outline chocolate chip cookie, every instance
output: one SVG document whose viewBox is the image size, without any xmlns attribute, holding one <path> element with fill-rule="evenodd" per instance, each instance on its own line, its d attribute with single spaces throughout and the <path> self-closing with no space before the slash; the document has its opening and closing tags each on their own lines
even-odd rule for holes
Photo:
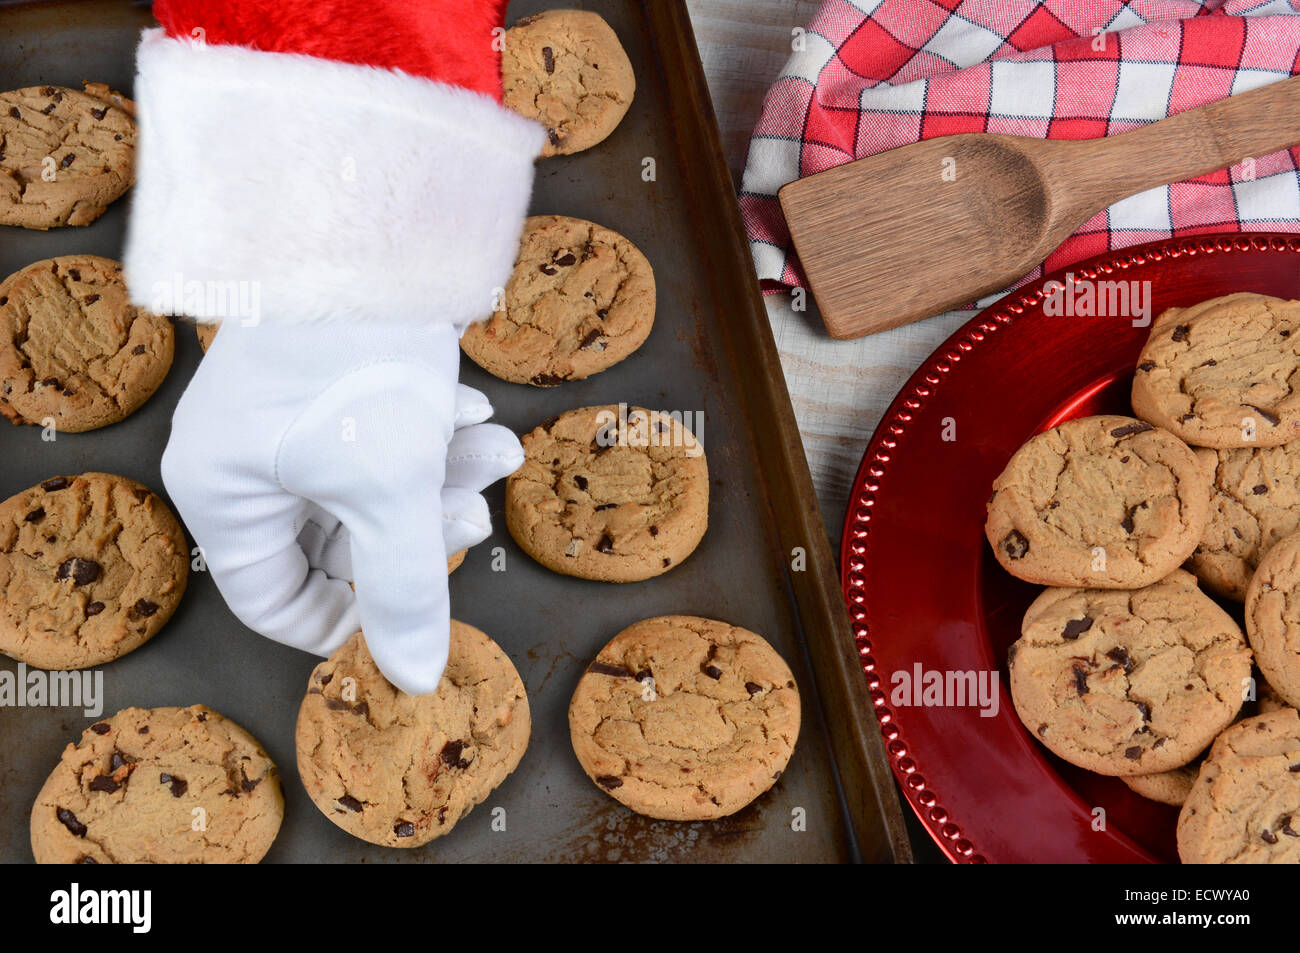
<svg viewBox="0 0 1300 953">
<path fill-rule="evenodd" d="M 1300 716 L 1294 708 L 1288 708 L 1250 718 L 1226 730 L 1215 742 L 1180 813 L 1177 829 L 1178 854 L 1183 863 L 1300 863 Z"/>
<path fill-rule="evenodd" d="M 54 86 L 41 86 L 0 93 L 0 224 L 43 230 L 63 225 L 80 226 L 92 223 L 133 184 L 136 126 L 130 101 L 101 84 L 87 84 L 85 92 Z"/>
<path fill-rule="evenodd" d="M 186 589 L 189 564 L 188 546 L 180 526 L 163 501 L 142 484 L 122 477 L 93 472 L 74 477 L 57 476 L 0 503 L 0 652 L 40 669 L 80 669 L 105 663 L 136 649 L 157 634 L 174 613 Z"/>
<path fill-rule="evenodd" d="M 470 327 L 460 341 L 464 352 L 485 370 L 504 380 L 547 387 L 592 376 L 625 359 L 640 347 L 652 329 L 656 308 L 656 290 L 653 270 L 643 254 L 623 236 L 590 222 L 559 216 L 540 216 L 527 219 L 518 260 L 498 310 L 486 320 Z"/>
<path fill-rule="evenodd" d="M 1240 628 L 1212 600 L 1198 590 L 1193 576 L 1178 569 L 1159 583 L 1134 591 L 1091 589 L 1048 589 L 1032 603 L 1024 618 L 1021 637 L 1009 650 L 1010 686 L 1015 710 L 1031 734 L 1064 760 L 1104 775 L 1153 774 L 1190 763 L 1236 716 L 1243 704 L 1243 690 L 1251 673 L 1251 656 Z"/>
<path fill-rule="evenodd" d="M 987 505 L 986 534 L 998 561 L 1013 576 L 1043 585 L 1113 588 L 1138 588 L 1156 582 L 1180 566 L 1202 540 L 1209 510 L 1209 477 L 1191 449 L 1169 433 L 1142 421 L 1122 416 L 1097 416 L 1072 420 L 1032 438 L 1017 451 L 995 483 Z"/>
<path fill-rule="evenodd" d="M 1280 539 L 1300 528 L 1300 441 L 1274 447 L 1220 449 L 1197 449 L 1197 455 L 1211 476 L 1210 517 L 1203 537 L 1187 565 L 1210 592 L 1243 602 L 1252 576 L 1263 555 Z"/>
<path fill-rule="evenodd" d="M 130 305 L 119 262 L 90 255 L 72 255 L 36 262 L 0 282 L 0 413 L 16 422 L 44 426 L 50 421 L 61 432 L 76 433 L 108 426 L 133 413 L 153 395 L 171 369 L 174 352 L 174 329 L 168 319 Z"/>
<path fill-rule="evenodd" d="M 1170 771 L 1147 775 L 1122 776 L 1120 780 L 1134 792 L 1148 799 L 1173 806 L 1181 806 L 1192 789 L 1204 760 L 1204 753 L 1188 764 Z M 1287 706 L 1263 679 L 1256 679 L 1256 699 L 1246 698 L 1236 722 Z"/>
<path fill-rule="evenodd" d="M 546 423 L 522 438 L 526 463 L 506 481 L 506 517 L 508 530 L 522 549 L 541 564 L 558 573 L 608 582 L 633 582 L 657 576 L 682 563 L 695 549 L 707 530 L 709 493 L 707 465 L 702 446 L 679 415 L 615 405 L 572 410 Z"/>
<path fill-rule="evenodd" d="M 527 746 L 531 727 L 528 699 L 516 669 L 501 648 L 479 630 L 452 619 L 449 660 L 440 685 L 434 694 L 413 697 L 400 692 L 380 674 L 359 632 L 313 672 L 298 716 L 296 741 L 299 770 L 309 795 L 325 816 L 353 836 L 387 847 L 417 847 L 445 834 L 499 786 L 518 765 Z"/>
<path fill-rule="evenodd" d="M 569 708 L 570 739 L 582 768 L 602 790 L 637 813 L 666 820 L 707 820 L 734 814 L 773 786 L 790 760 L 800 728 L 800 697 L 788 665 L 766 641 L 753 632 L 718 621 L 688 616 L 668 616 L 643 620 L 620 632 L 602 649 L 580 680 Z"/>
<path fill-rule="evenodd" d="M 1138 362 L 1132 389 L 1132 402 L 1136 415 L 1168 430 L 1193 445 L 1214 448 L 1276 446 L 1300 438 L 1300 395 L 1292 388 L 1300 378 L 1300 303 L 1252 293 L 1240 293 L 1209 300 L 1188 308 L 1167 310 L 1157 318 Z"/>
<path fill-rule="evenodd" d="M 126 709 L 85 729 L 79 742 L 68 746 L 37 797 L 31 816 L 31 842 L 36 861 L 43 864 L 106 864 L 259 863 L 278 834 L 283 814 L 281 783 L 274 763 L 253 735 L 204 705 L 182 708 Z"/>
<path fill-rule="evenodd" d="M 505 106 L 547 127 L 549 139 L 542 156 L 576 153 L 599 144 L 615 130 L 629 109 L 637 86 L 632 66 L 614 31 L 598 14 L 576 10 L 553 10 L 519 20 L 506 34 L 502 57 Z"/>
<path fill-rule="evenodd" d="M 1273 690 L 1292 706 L 1300 706 L 1300 532 L 1282 538 L 1263 558 L 1247 590 L 1245 612 L 1246 628 L 1259 668 Z"/>
<path fill-rule="evenodd" d="M 195 327 L 201 350 L 206 353 L 216 336 L 220 328 L 220 322 L 206 324 L 196 324 Z"/>
</svg>

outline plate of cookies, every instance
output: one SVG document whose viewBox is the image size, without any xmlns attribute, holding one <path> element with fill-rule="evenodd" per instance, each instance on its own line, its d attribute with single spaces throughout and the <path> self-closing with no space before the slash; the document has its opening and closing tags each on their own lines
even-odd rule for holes
<svg viewBox="0 0 1300 953">
<path fill-rule="evenodd" d="M 503 43 L 504 103 L 547 128 L 532 204 L 510 282 L 462 340 L 461 381 L 484 394 L 524 447 L 524 466 L 486 492 L 494 535 L 448 561 L 452 622 L 449 661 L 436 693 L 409 697 L 383 678 L 360 631 L 325 659 L 261 638 L 231 614 L 162 482 L 160 462 L 178 400 L 203 360 L 209 370 L 235 333 L 129 307 L 121 269 L 136 131 L 131 101 L 135 44 L 153 19 L 140 3 L 22 3 L 0 14 L 0 415 L 0 508 L 0 736 L 6 744 L 6 796 L 0 803 L 0 862 L 711 862 L 895 860 L 909 857 L 903 822 L 856 670 L 853 640 L 837 599 L 833 565 L 720 149 L 684 4 L 607 1 L 568 11 L 528 0 L 511 3 Z M 321 513 L 298 541 L 323 566 L 339 528 Z"/>
<path fill-rule="evenodd" d="M 946 854 L 958 862 L 1295 863 L 1300 856 L 1300 595 L 1300 284 L 1300 239 L 1288 234 L 1230 234 L 1159 241 L 1090 259 L 998 301 L 953 335 L 913 376 L 879 426 L 857 476 L 842 546 L 842 575 L 871 696 L 894 771 L 913 809 Z"/>
</svg>

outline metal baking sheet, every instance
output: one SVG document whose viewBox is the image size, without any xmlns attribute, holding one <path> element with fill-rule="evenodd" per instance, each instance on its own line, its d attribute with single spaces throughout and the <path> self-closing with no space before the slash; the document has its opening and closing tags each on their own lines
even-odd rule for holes
<svg viewBox="0 0 1300 953">
<path fill-rule="evenodd" d="M 644 348 L 607 373 L 545 391 L 498 381 L 463 359 L 462 380 L 490 395 L 500 422 L 520 433 L 571 407 L 621 403 L 702 413 L 712 487 L 709 531 L 694 557 L 659 579 L 621 586 L 559 577 L 530 560 L 505 533 L 501 484 L 488 491 L 496 531 L 450 579 L 453 615 L 486 631 L 510 654 L 526 683 L 533 714 L 532 742 L 518 770 L 450 834 L 413 851 L 386 849 L 351 838 L 316 810 L 299 783 L 293 740 L 297 708 L 316 658 L 258 637 L 233 618 L 207 574 L 194 572 L 178 614 L 151 643 L 102 669 L 105 713 L 129 706 L 208 704 L 250 730 L 268 749 L 285 778 L 286 820 L 267 862 L 489 862 L 610 861 L 717 862 L 895 860 L 909 857 L 898 806 L 861 676 L 789 404 L 743 241 L 684 5 L 678 0 L 568 2 L 602 14 L 618 33 L 634 64 L 639 88 L 629 116 L 608 141 L 585 154 L 539 163 L 533 211 L 585 217 L 625 234 L 645 252 L 655 268 L 659 298 L 657 324 Z M 608 638 L 636 620 L 671 612 L 715 617 L 755 630 L 778 647 L 795 672 L 805 705 L 802 733 L 790 766 L 774 789 L 734 817 L 710 823 L 665 823 L 635 815 L 601 792 L 582 772 L 570 748 L 566 709 L 580 673 Z M 0 88 L 101 81 L 130 94 L 137 32 L 153 23 L 146 5 L 118 0 L 0 4 Z M 56 474 L 98 470 L 124 474 L 163 492 L 158 469 L 173 409 L 201 357 L 192 328 L 179 326 L 175 365 L 160 391 L 133 417 L 108 429 L 44 441 L 39 428 L 0 426 L 0 499 Z M 61 751 L 90 721 L 79 709 L 0 707 L 0 861 L 30 861 L 29 808 Z M 0 272 L 8 274 L 40 258 L 79 252 L 120 257 L 129 195 L 88 228 L 36 232 L 0 227 Z M 511 3 L 509 21 L 545 8 L 535 0 Z M 803 571 L 791 572 L 788 555 L 795 545 L 806 551 Z M 491 570 L 494 548 L 505 551 L 505 572 Z M 505 808 L 505 831 L 491 829 L 496 807 Z"/>
</svg>

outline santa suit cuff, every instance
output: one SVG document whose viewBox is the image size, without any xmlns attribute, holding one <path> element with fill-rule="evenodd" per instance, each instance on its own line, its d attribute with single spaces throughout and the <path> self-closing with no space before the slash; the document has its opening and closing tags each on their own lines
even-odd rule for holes
<svg viewBox="0 0 1300 953">
<path fill-rule="evenodd" d="M 327 317 L 452 323 L 460 328 L 491 313 L 494 299 L 509 278 L 532 187 L 533 166 L 547 136 L 542 126 L 511 113 L 487 95 L 387 69 L 227 45 L 205 45 L 167 36 L 160 29 L 146 32 L 139 47 L 136 93 L 140 134 L 125 267 L 132 298 L 136 305 L 211 321 L 224 319 L 306 321 Z M 236 313 L 255 301 L 257 314 Z"/>
</svg>

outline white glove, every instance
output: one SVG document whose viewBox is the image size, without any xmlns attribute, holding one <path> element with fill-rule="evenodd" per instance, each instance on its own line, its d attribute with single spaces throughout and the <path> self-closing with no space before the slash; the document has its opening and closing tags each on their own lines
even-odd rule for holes
<svg viewBox="0 0 1300 953">
<path fill-rule="evenodd" d="M 224 322 L 176 411 L 162 477 L 231 610 L 249 627 L 274 639 L 324 656 L 362 627 L 375 662 L 393 684 L 412 695 L 435 691 L 449 652 L 447 554 L 486 538 L 491 527 L 481 489 L 522 465 L 522 449 L 508 430 L 482 423 L 492 411 L 482 395 L 458 387 L 459 335 L 469 322 L 486 316 L 511 273 L 545 129 L 506 110 L 489 95 L 391 69 L 223 43 L 197 43 L 151 30 L 139 46 L 136 87 L 140 140 L 125 263 L 132 301 L 151 310 Z M 488 22 L 466 36 L 466 51 L 493 59 Z M 246 18 L 210 16 L 208 32 L 275 19 L 255 11 Z M 315 43 L 319 36 L 289 17 L 287 38 Z M 163 3 L 159 11 L 193 6 L 196 17 L 211 5 Z M 458 17 L 467 8 L 449 0 L 434 5 Z M 433 60 L 460 62 L 435 45 Z M 499 20 L 501 3 L 478 4 Z"/>
<path fill-rule="evenodd" d="M 452 327 L 340 321 L 304 328 L 270 322 L 247 328 L 234 321 L 222 327 L 175 412 L 172 438 L 163 457 L 163 479 L 229 607 L 247 626 L 272 639 L 319 655 L 328 655 L 361 627 L 376 663 L 393 684 L 412 695 L 435 691 L 447 659 L 449 620 L 446 559 L 451 553 L 485 540 L 492 530 L 482 489 L 523 465 L 522 449 L 512 432 L 486 421 L 492 409 L 483 395 L 456 384 L 459 347 Z"/>
</svg>

